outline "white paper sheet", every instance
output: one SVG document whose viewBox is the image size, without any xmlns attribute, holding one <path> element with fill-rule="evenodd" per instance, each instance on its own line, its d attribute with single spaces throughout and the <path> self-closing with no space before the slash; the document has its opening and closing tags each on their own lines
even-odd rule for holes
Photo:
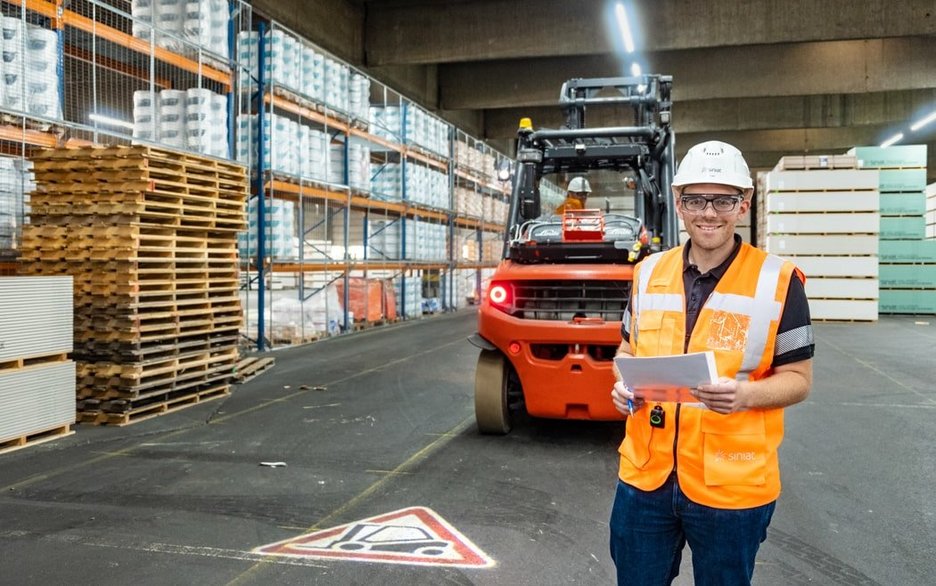
<svg viewBox="0 0 936 586">
<path fill-rule="evenodd" d="M 649 401 L 665 401 L 697 403 L 698 399 L 691 395 L 689 390 L 703 384 L 718 382 L 718 376 L 714 353 L 709 351 L 680 355 L 648 357 L 615 357 L 615 363 L 621 374 L 624 382 L 632 389 L 636 397 Z"/>
</svg>

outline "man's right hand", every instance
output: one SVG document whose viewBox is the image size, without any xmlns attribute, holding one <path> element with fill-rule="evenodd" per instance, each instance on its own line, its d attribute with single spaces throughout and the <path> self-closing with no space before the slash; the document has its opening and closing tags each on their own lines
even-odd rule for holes
<svg viewBox="0 0 936 586">
<path fill-rule="evenodd" d="M 630 415 L 630 409 L 628 404 L 628 400 L 632 401 L 633 409 L 635 412 L 641 408 L 644 403 L 643 399 L 636 398 L 630 388 L 623 381 L 617 381 L 614 385 L 612 389 L 611 395 L 614 406 L 622 415 Z"/>
</svg>

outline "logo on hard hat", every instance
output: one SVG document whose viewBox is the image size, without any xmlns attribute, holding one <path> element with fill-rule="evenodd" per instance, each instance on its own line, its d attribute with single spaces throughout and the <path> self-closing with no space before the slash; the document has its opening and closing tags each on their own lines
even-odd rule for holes
<svg viewBox="0 0 936 586">
<path fill-rule="evenodd" d="M 717 175 L 722 173 L 724 169 L 720 168 L 704 167 L 700 170 L 702 174 Z"/>
</svg>

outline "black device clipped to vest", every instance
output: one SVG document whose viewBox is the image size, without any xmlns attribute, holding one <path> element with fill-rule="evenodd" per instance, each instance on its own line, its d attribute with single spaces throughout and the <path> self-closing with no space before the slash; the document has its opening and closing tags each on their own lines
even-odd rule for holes
<svg viewBox="0 0 936 586">
<path fill-rule="evenodd" d="M 663 429 L 665 426 L 665 416 L 666 414 L 663 409 L 660 405 L 655 405 L 651 411 L 649 418 L 650 423 L 651 427 Z"/>
</svg>

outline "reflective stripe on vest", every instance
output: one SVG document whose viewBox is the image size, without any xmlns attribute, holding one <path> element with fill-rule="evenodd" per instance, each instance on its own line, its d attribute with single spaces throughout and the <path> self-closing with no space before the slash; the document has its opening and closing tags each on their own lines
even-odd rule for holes
<svg viewBox="0 0 936 586">
<path fill-rule="evenodd" d="M 768 341 L 767 337 L 771 321 L 780 320 L 781 304 L 774 298 L 784 260 L 773 255 L 768 255 L 763 264 L 759 275 L 754 297 L 714 292 L 704 306 L 710 309 L 744 315 L 751 318 L 743 362 L 736 378 L 740 380 L 748 380 L 750 374 L 759 366 Z"/>
<path fill-rule="evenodd" d="M 664 252 L 661 252 L 650 255 L 638 264 L 639 274 L 634 276 L 638 279 L 637 283 L 638 287 L 637 294 L 634 298 L 634 302 L 632 323 L 639 323 L 639 314 L 643 308 L 643 303 L 652 303 L 652 301 L 647 301 L 647 297 L 656 297 L 647 295 L 647 289 L 649 281 L 649 277 L 652 273 L 656 265 L 663 256 Z M 636 343 L 639 333 L 637 329 L 631 330 L 633 343 Z M 682 299 L 677 300 L 678 307 L 677 311 L 681 311 Z M 639 278 L 639 275 L 646 275 L 646 278 Z M 651 306 L 646 309 L 653 309 Z"/>
</svg>

